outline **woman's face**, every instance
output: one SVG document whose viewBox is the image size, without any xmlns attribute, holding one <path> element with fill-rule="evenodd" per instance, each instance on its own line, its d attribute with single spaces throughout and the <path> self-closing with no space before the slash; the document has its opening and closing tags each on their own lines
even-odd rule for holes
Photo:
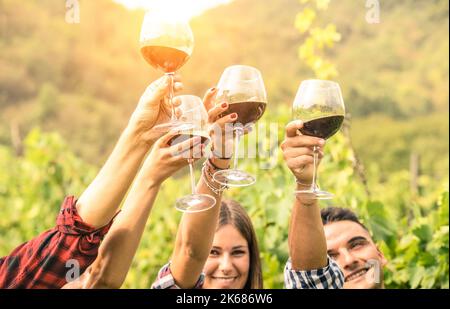
<svg viewBox="0 0 450 309">
<path fill-rule="evenodd" d="M 233 225 L 227 224 L 220 228 L 215 234 L 213 245 L 209 256 L 206 262 L 204 270 L 205 274 L 205 282 L 202 288 L 223 289 L 243 289 L 248 278 L 250 266 L 250 255 L 247 241 Z"/>
</svg>

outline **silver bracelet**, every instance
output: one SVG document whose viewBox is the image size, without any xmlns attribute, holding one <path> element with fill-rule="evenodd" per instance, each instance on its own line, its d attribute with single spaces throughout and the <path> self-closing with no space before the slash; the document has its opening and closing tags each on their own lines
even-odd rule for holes
<svg viewBox="0 0 450 309">
<path fill-rule="evenodd" d="M 228 188 L 228 187 L 223 185 L 219 188 L 215 188 L 210 182 L 208 178 L 207 172 L 205 167 L 202 168 L 202 173 L 204 177 L 204 180 L 209 189 L 215 193 L 217 195 L 221 194 L 224 190 Z"/>
<path fill-rule="evenodd" d="M 213 191 L 214 193 L 218 195 L 222 193 L 225 189 L 228 189 L 228 186 L 224 185 L 220 185 L 220 186 L 221 187 L 217 188 L 211 183 L 210 179 L 214 179 L 213 178 L 213 176 L 209 169 L 211 167 L 210 165 L 206 163 L 207 161 L 204 162 L 202 169 L 202 174 L 205 182 L 209 189 Z M 216 183 L 214 180 L 214 183 Z"/>
<path fill-rule="evenodd" d="M 215 183 L 221 186 L 220 187 L 219 189 L 222 191 L 226 189 L 228 189 L 228 187 L 227 185 L 223 185 L 215 181 L 214 178 L 213 174 L 211 171 L 211 170 L 215 172 L 217 171 L 217 170 L 213 164 L 208 160 L 204 163 L 205 167 L 205 171 L 211 180 Z"/>
</svg>

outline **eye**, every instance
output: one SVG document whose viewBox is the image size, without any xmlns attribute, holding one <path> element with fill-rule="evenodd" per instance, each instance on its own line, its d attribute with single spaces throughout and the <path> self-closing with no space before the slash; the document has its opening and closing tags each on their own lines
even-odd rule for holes
<svg viewBox="0 0 450 309">
<path fill-rule="evenodd" d="M 338 258 L 338 254 L 336 253 L 328 253 L 328 255 L 331 259 L 336 260 Z"/>
<path fill-rule="evenodd" d="M 231 253 L 235 256 L 241 256 L 245 254 L 246 252 L 243 250 L 236 250 Z"/>
<path fill-rule="evenodd" d="M 357 249 L 365 245 L 367 242 L 363 240 L 358 240 L 360 241 L 356 241 L 350 245 L 350 248 L 353 249 Z"/>
<path fill-rule="evenodd" d="M 220 252 L 218 250 L 214 249 L 213 248 L 210 252 L 211 257 L 212 256 L 216 256 L 220 255 Z"/>
</svg>

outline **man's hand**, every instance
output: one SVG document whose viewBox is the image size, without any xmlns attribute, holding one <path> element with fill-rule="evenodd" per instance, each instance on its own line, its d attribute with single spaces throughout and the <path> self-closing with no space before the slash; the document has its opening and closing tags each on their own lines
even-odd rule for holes
<svg viewBox="0 0 450 309">
<path fill-rule="evenodd" d="M 301 135 L 299 129 L 303 127 L 303 123 L 297 120 L 289 123 L 286 127 L 286 133 L 285 140 L 281 143 L 281 148 L 283 152 L 283 156 L 289 168 L 298 181 L 303 184 L 307 185 L 312 184 L 314 155 L 314 146 L 316 146 L 319 160 L 318 165 L 323 155 L 323 147 L 325 144 L 325 140 L 311 136 Z"/>
</svg>

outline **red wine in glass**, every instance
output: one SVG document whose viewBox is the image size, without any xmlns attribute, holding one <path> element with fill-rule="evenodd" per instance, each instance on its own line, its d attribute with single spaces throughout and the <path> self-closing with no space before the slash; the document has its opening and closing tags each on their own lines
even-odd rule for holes
<svg viewBox="0 0 450 309">
<path fill-rule="evenodd" d="M 345 112 L 345 108 L 340 87 L 338 83 L 324 80 L 306 80 L 301 83 L 293 104 L 293 118 L 303 121 L 303 126 L 300 130 L 301 134 L 320 138 L 327 139 L 334 135 L 341 128 L 344 118 Z M 314 163 L 312 184 L 309 189 L 296 191 L 296 194 L 306 194 L 309 198 L 324 199 L 331 199 L 334 195 L 331 193 L 320 189 L 317 184 L 317 169 L 318 155 L 317 148 L 314 146 Z"/>
</svg>

